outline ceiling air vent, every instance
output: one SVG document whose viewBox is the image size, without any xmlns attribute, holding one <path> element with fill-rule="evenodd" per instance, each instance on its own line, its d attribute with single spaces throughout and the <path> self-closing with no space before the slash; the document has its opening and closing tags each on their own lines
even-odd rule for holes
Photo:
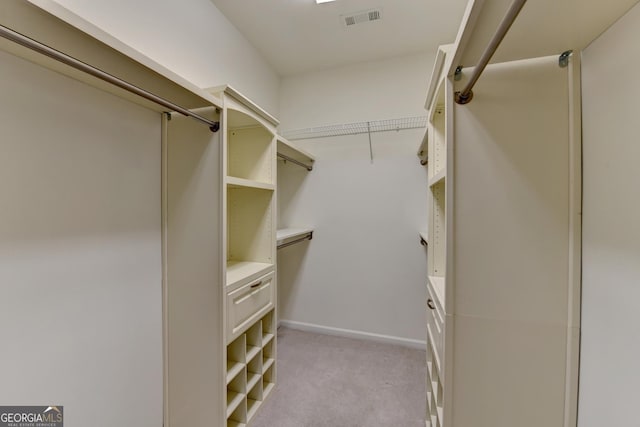
<svg viewBox="0 0 640 427">
<path fill-rule="evenodd" d="M 374 9 L 366 11 L 360 12 L 347 15 L 341 15 L 343 22 L 346 27 L 349 27 L 366 22 L 376 21 L 382 19 L 382 14 L 380 9 Z"/>
</svg>

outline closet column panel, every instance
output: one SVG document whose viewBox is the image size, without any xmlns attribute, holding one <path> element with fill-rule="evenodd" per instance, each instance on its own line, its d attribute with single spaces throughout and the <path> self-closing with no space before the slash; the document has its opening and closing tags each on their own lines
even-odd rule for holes
<svg viewBox="0 0 640 427">
<path fill-rule="evenodd" d="M 455 176 L 453 199 L 452 249 L 453 262 L 448 268 L 454 284 L 448 291 L 452 297 L 452 311 L 447 313 L 447 325 L 453 325 L 453 397 L 449 415 L 453 426 L 495 427 L 562 426 L 575 411 L 575 373 L 579 318 L 574 308 L 579 300 L 579 278 L 573 274 L 579 259 L 579 206 L 569 200 L 579 200 L 579 170 L 574 169 L 579 154 L 579 135 L 573 135 L 573 123 L 580 115 L 571 116 L 573 101 L 569 96 L 574 80 L 574 59 L 567 68 L 559 68 L 557 56 L 489 65 L 475 87 L 473 101 L 466 105 L 455 105 L 455 136 L 453 149 Z"/>
<path fill-rule="evenodd" d="M 582 304 L 583 328 L 581 355 L 579 421 L 579 427 L 618 426 L 638 425 L 638 361 L 640 357 L 640 313 L 638 309 L 640 298 L 640 200 L 638 196 L 640 147 L 637 128 L 638 116 L 637 100 L 640 95 L 640 82 L 635 71 L 640 67 L 640 3 L 583 51 L 584 148 L 584 231 L 583 296 Z M 628 76 L 622 70 L 633 70 Z"/>
<path fill-rule="evenodd" d="M 224 347 L 222 330 L 223 320 L 223 297 L 221 211 L 221 149 L 220 132 L 213 133 L 204 125 L 174 113 L 169 121 L 165 117 L 164 166 L 164 199 L 163 204 L 165 235 L 164 247 L 165 275 L 166 381 L 166 427 L 218 425 L 223 422 Z M 217 120 L 218 115 L 212 107 L 196 111 L 205 117 Z"/>
</svg>

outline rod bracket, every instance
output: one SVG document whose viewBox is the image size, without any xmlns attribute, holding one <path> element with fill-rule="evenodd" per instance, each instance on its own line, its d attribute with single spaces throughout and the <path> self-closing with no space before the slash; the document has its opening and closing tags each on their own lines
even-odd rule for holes
<svg viewBox="0 0 640 427">
<path fill-rule="evenodd" d="M 220 128 L 220 122 L 213 122 L 213 124 L 209 129 L 214 133 L 218 132 Z"/>
<path fill-rule="evenodd" d="M 464 105 L 469 103 L 473 98 L 473 91 L 471 90 L 470 89 L 466 95 L 458 91 L 454 93 L 454 99 L 457 104 Z"/>
<path fill-rule="evenodd" d="M 567 50 L 560 55 L 559 58 L 558 63 L 559 61 L 559 67 L 563 68 L 567 67 L 569 63 L 569 59 L 573 52 L 573 50 Z"/>
<path fill-rule="evenodd" d="M 458 65 L 454 73 L 454 80 L 456 81 L 460 81 L 462 77 L 462 72 L 463 68 L 462 65 Z"/>
</svg>

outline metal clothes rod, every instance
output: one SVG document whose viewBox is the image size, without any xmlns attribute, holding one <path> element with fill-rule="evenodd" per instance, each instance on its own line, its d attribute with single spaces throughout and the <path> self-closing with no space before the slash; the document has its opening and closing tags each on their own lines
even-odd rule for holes
<svg viewBox="0 0 640 427">
<path fill-rule="evenodd" d="M 456 103 L 461 104 L 468 104 L 473 98 L 473 94 L 472 89 L 493 55 L 497 49 L 527 0 L 514 0 L 482 55 L 472 74 L 471 78 L 463 90 L 455 93 L 454 98 Z"/>
<path fill-rule="evenodd" d="M 125 81 L 50 47 L 1 25 L 0 26 L 0 36 L 39 53 L 79 70 L 118 87 L 185 116 L 191 117 L 196 120 L 209 126 L 211 132 L 217 132 L 220 126 L 220 122 L 215 122 L 205 118 L 191 111 L 154 94 Z"/>
<path fill-rule="evenodd" d="M 279 249 L 287 247 L 296 244 L 305 240 L 312 240 L 313 236 L 313 232 L 309 233 L 303 237 L 297 239 L 290 242 L 284 243 L 277 246 L 277 249 Z"/>
<path fill-rule="evenodd" d="M 284 160 L 288 161 L 297 165 L 303 167 L 308 171 L 312 171 L 314 166 L 310 166 L 303 163 L 290 157 L 283 154 L 277 153 L 277 157 L 281 158 Z"/>
</svg>

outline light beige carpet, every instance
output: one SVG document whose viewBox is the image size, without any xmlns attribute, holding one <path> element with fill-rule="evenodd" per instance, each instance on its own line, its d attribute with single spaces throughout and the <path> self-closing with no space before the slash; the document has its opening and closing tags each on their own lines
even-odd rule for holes
<svg viewBox="0 0 640 427">
<path fill-rule="evenodd" d="M 255 419 L 250 423 L 250 427 L 424 427 L 426 400 L 425 393 L 425 352 L 394 345 L 344 338 L 280 328 L 278 335 L 277 387 L 261 408 Z"/>
</svg>

